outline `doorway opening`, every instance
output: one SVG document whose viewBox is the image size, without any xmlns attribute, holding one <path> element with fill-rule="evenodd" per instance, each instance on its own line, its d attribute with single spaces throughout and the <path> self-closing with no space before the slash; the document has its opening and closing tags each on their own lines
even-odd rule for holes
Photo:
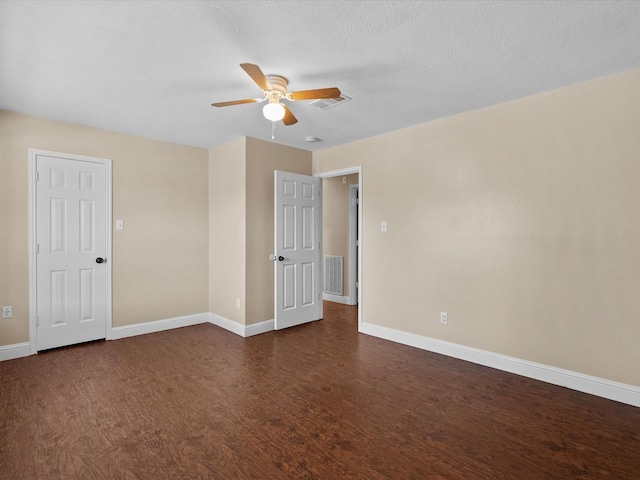
<svg viewBox="0 0 640 480">
<path fill-rule="evenodd" d="M 348 295 L 343 295 L 339 302 L 358 306 L 358 331 L 361 331 L 362 319 L 362 297 L 363 293 L 362 270 L 362 253 L 363 249 L 362 226 L 363 191 L 362 182 L 362 166 L 318 173 L 314 175 L 323 179 L 323 192 L 326 197 L 325 180 L 337 177 L 347 177 L 353 174 L 357 174 L 357 182 L 353 176 L 353 181 L 349 182 L 345 181 L 348 203 L 345 207 L 348 221 L 348 226 L 346 234 L 348 238 L 348 261 L 344 263 L 345 276 L 348 287 Z M 331 253 L 327 249 L 323 241 L 323 254 Z M 326 298 L 334 301 L 337 299 Z"/>
</svg>

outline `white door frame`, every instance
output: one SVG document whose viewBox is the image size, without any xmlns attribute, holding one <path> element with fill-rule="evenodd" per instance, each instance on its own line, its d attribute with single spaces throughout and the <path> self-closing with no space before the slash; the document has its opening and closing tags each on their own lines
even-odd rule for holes
<svg viewBox="0 0 640 480">
<path fill-rule="evenodd" d="M 358 280 L 354 274 L 358 269 L 358 261 L 356 253 L 358 250 L 358 243 L 359 231 L 357 221 L 358 216 L 359 184 L 351 184 L 349 187 L 349 271 L 349 304 L 354 305 L 358 303 L 357 295 L 358 285 Z"/>
<path fill-rule="evenodd" d="M 363 219 L 362 211 L 363 207 L 363 185 L 362 166 L 355 166 L 342 169 L 316 173 L 314 176 L 324 179 L 339 176 L 343 176 L 358 173 L 358 179 L 359 198 L 358 209 L 358 227 L 360 239 L 359 238 L 358 259 L 358 282 L 359 286 L 358 291 L 358 331 L 361 333 L 363 305 L 362 301 L 363 293 L 363 287 L 362 274 L 363 268 L 362 255 L 364 242 L 362 225 Z"/>
<path fill-rule="evenodd" d="M 106 340 L 112 339 L 112 226 L 112 176 L 111 160 L 107 159 L 35 149 L 29 149 L 29 208 L 29 332 L 30 354 L 37 354 L 36 301 L 37 287 L 36 276 L 36 253 L 37 244 L 36 239 L 37 227 L 36 204 L 36 159 L 38 155 L 81 161 L 88 161 L 105 165 L 106 181 L 106 231 L 107 235 L 106 244 L 106 256 L 108 260 L 106 265 Z"/>
</svg>

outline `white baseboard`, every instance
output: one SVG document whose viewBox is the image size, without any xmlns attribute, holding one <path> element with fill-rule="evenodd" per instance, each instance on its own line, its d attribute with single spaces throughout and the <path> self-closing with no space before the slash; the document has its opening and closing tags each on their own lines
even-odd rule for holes
<svg viewBox="0 0 640 480">
<path fill-rule="evenodd" d="M 274 320 L 269 320 L 253 324 L 247 325 L 231 320 L 216 314 L 210 313 L 209 316 L 209 322 L 220 327 L 245 338 L 251 336 L 274 330 Z"/>
<path fill-rule="evenodd" d="M 268 332 L 274 330 L 274 319 L 272 319 L 245 326 L 245 337 L 248 337 Z"/>
<path fill-rule="evenodd" d="M 352 305 L 351 300 L 350 302 L 350 297 L 346 296 L 341 296 L 327 293 L 323 293 L 323 300 L 348 305 Z"/>
<path fill-rule="evenodd" d="M 369 335 L 452 357 L 557 385 L 635 406 L 640 407 L 640 387 L 612 381 L 550 366 L 432 338 L 418 335 L 368 323 L 361 323 L 360 332 Z M 274 319 L 248 325 L 244 325 L 212 313 L 197 314 L 112 328 L 112 340 L 210 322 L 244 338 L 274 330 Z M 15 359 L 31 355 L 29 342 L 0 346 L 0 361 Z"/>
<path fill-rule="evenodd" d="M 274 320 L 268 320 L 246 326 L 237 322 L 227 319 L 218 315 L 209 312 L 165 319 L 117 327 L 112 328 L 109 340 L 116 340 L 134 336 L 157 332 L 204 323 L 211 323 L 246 338 L 255 335 L 274 330 Z M 0 346 L 0 361 L 9 360 L 24 357 L 31 355 L 30 346 L 29 342 Z"/>
<path fill-rule="evenodd" d="M 520 375 L 564 387 L 631 405 L 640 407 L 640 387 L 616 382 L 575 372 L 541 364 L 440 340 L 422 336 L 367 323 L 362 323 L 359 332 L 414 347 Z"/>
<path fill-rule="evenodd" d="M 110 340 L 115 340 L 145 334 L 158 332 L 171 329 L 205 323 L 209 321 L 209 313 L 200 313 L 191 315 L 176 317 L 154 321 L 135 324 L 112 328 Z"/>
<path fill-rule="evenodd" d="M 238 322 L 234 321 L 213 313 L 209 313 L 209 322 L 213 324 L 231 332 L 237 335 L 244 337 L 244 333 L 245 325 Z"/>
<path fill-rule="evenodd" d="M 9 360 L 24 357 L 31 355 L 29 342 L 24 342 L 22 343 L 12 344 L 10 345 L 0 346 L 0 361 Z"/>
</svg>

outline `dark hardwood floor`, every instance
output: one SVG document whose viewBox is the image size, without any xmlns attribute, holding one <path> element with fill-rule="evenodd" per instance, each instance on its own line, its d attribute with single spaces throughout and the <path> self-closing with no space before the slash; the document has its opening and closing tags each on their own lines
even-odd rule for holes
<svg viewBox="0 0 640 480">
<path fill-rule="evenodd" d="M 640 479 L 640 409 L 357 333 L 356 308 L 325 302 L 325 319 L 319 322 L 244 339 L 212 325 L 207 324 L 109 342 L 85 344 L 0 363 L 0 479 L 413 479 L 561 479 L 565 478 Z"/>
</svg>

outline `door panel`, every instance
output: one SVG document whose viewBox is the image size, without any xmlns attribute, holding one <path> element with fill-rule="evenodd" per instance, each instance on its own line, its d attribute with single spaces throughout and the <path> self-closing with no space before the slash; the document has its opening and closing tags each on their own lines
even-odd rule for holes
<svg viewBox="0 0 640 480">
<path fill-rule="evenodd" d="M 314 230 L 315 221 L 314 216 L 314 207 L 302 206 L 302 218 L 303 222 L 302 229 L 302 241 L 301 248 L 304 250 L 313 250 L 315 241 Z"/>
<path fill-rule="evenodd" d="M 322 306 L 320 286 L 321 236 L 321 179 L 292 173 L 276 171 L 275 176 L 275 293 L 275 328 L 280 329 L 320 319 L 322 315 Z"/>
<path fill-rule="evenodd" d="M 305 306 L 312 305 L 314 301 L 314 294 L 317 290 L 317 287 L 314 283 L 314 267 L 313 263 L 302 263 L 302 283 L 301 287 L 302 293 L 302 305 Z"/>
<path fill-rule="evenodd" d="M 51 290 L 50 297 L 50 322 L 51 326 L 65 325 L 67 316 L 67 272 L 63 270 L 61 271 L 50 271 L 50 286 Z M 47 293 L 43 292 L 43 298 Z"/>
<path fill-rule="evenodd" d="M 37 175 L 36 188 L 36 284 L 36 337 L 37 351 L 87 341 L 105 338 L 107 314 L 107 268 L 105 264 L 96 264 L 96 257 L 107 257 L 107 168 L 104 163 L 78 160 L 38 154 L 35 161 Z"/>
<path fill-rule="evenodd" d="M 95 316 L 95 269 L 80 269 L 80 322 L 84 321 L 93 320 Z"/>
<path fill-rule="evenodd" d="M 95 232 L 95 223 L 94 219 L 95 205 L 95 201 L 91 200 L 80 200 L 80 223 L 79 227 L 80 237 L 80 252 L 85 253 L 91 253 L 95 251 L 95 240 L 94 236 Z"/>
</svg>

